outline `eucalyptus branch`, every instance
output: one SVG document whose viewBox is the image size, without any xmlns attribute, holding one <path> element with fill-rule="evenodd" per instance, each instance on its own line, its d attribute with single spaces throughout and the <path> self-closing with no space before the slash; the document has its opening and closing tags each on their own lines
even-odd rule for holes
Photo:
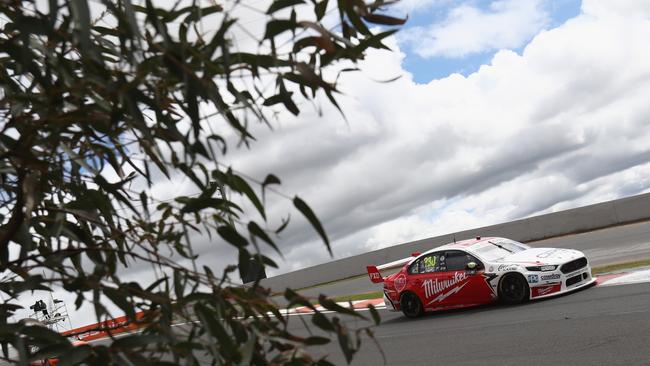
<svg viewBox="0 0 650 366">
<path fill-rule="evenodd" d="M 262 181 L 220 163 L 231 145 L 245 143 L 253 148 L 252 123 L 271 126 L 267 118 L 283 110 L 295 116 L 323 92 L 336 109 L 336 84 L 322 79 L 331 65 L 358 61 L 369 48 L 387 48 L 382 43 L 402 21 L 385 15 L 372 16 L 382 2 L 338 2 L 329 9 L 325 0 L 301 5 L 312 8 L 315 17 L 299 12 L 286 19 L 283 14 L 299 2 L 274 0 L 268 10 L 253 8 L 267 24 L 256 51 L 240 50 L 237 37 L 246 22 L 234 18 L 221 4 L 196 2 L 183 8 L 180 1 L 167 9 L 152 1 L 135 4 L 130 0 L 114 2 L 89 0 L 67 1 L 52 0 L 47 12 L 28 2 L 0 2 L 0 17 L 6 21 L 0 40 L 0 113 L 7 121 L 0 129 L 0 203 L 8 215 L 0 229 L 0 271 L 8 274 L 0 283 L 10 298 L 0 313 L 0 343 L 19 349 L 18 362 L 25 364 L 39 358 L 45 350 L 60 349 L 60 363 L 111 364 L 155 364 L 171 354 L 176 364 L 196 364 L 198 352 L 215 364 L 273 364 L 310 365 L 318 363 L 306 351 L 309 339 L 288 331 L 286 320 L 257 278 L 251 286 L 240 286 L 230 278 L 236 274 L 244 278 L 251 260 L 268 267 L 276 264 L 264 254 L 264 245 L 282 256 L 276 233 L 286 228 L 286 219 L 275 232 L 267 229 L 269 209 L 264 195 L 269 191 L 291 201 L 330 250 L 329 239 L 315 213 L 300 199 L 279 190 L 280 179 L 271 173 Z M 132 344 L 124 337 L 111 347 L 92 345 L 72 348 L 65 337 L 52 332 L 30 330 L 11 320 L 20 314 L 13 303 L 30 291 L 45 289 L 44 284 L 77 297 L 77 305 L 92 303 L 98 321 L 115 313 L 103 300 L 108 299 L 146 331 Z M 202 269 L 194 268 L 196 242 L 189 230 L 205 234 L 225 245 L 237 259 L 232 263 L 211 263 Z M 361 332 L 348 331 L 339 320 L 316 312 L 314 326 L 338 338 L 347 360 L 357 351 Z M 162 179 L 192 181 L 198 192 L 164 201 L 153 196 L 151 186 Z M 124 267 L 148 271 L 150 266 L 162 273 L 125 282 Z M 288 289 L 284 296 L 291 305 L 314 306 L 305 298 Z M 343 28 L 328 29 L 323 19 L 337 9 Z M 189 331 L 173 327 L 174 319 L 192 317 Z M 133 318 L 136 308 L 149 313 L 150 323 Z M 223 20 L 210 25 L 205 19 L 219 13 Z M 18 246 L 18 253 L 9 256 L 9 242 Z M 369 31 L 372 23 L 386 26 L 378 31 Z M 236 0 L 231 7 L 251 7 Z M 116 330 L 99 326 L 96 331 Z M 261 216 L 263 224 L 250 220 Z"/>
</svg>

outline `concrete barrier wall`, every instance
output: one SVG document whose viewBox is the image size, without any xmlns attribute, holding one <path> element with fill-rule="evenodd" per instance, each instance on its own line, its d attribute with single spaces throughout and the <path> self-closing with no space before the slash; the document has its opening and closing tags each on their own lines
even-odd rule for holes
<svg viewBox="0 0 650 366">
<path fill-rule="evenodd" d="M 459 240 L 480 236 L 486 237 L 491 236 L 507 237 L 522 242 L 529 242 L 564 235 L 583 232 L 650 219 L 650 193 L 640 195 L 528 218 L 505 223 L 458 232 L 401 244 L 349 257 L 265 279 L 262 284 L 275 290 L 280 290 L 288 287 L 299 288 L 365 273 L 365 265 L 382 264 L 403 258 L 416 251 L 421 252 L 453 241 L 454 237 Z"/>
</svg>

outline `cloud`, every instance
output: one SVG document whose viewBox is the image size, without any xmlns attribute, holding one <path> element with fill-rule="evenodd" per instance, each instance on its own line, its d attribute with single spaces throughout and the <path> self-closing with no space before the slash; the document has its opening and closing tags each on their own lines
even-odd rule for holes
<svg viewBox="0 0 650 366">
<path fill-rule="evenodd" d="M 501 0 L 493 1 L 485 11 L 474 5 L 464 4 L 451 9 L 444 21 L 425 26 L 419 26 L 410 28 L 398 35 L 401 42 L 406 45 L 415 53 L 424 58 L 436 57 L 461 58 L 468 55 L 503 49 L 516 49 L 528 41 L 549 23 L 549 17 L 542 0 Z"/>
<path fill-rule="evenodd" d="M 284 260 L 270 253 L 282 266 L 268 273 L 275 274 L 331 260 L 315 232 L 294 209 L 289 198 L 297 194 L 312 206 L 328 231 L 337 258 L 403 242 L 649 191 L 650 113 L 646 97 L 650 92 L 650 23 L 642 16 L 627 17 L 617 10 L 592 9 L 587 1 L 581 15 L 556 28 L 538 32 L 520 53 L 500 49 L 489 63 L 467 77 L 456 74 L 420 85 L 401 67 L 404 57 L 395 38 L 387 40 L 396 52 L 372 51 L 360 65 L 362 72 L 343 74 L 339 83 L 343 94 L 339 98 L 348 122 L 325 100 L 315 108 L 305 103 L 299 118 L 280 111 L 270 131 L 264 124 L 253 128 L 257 140 L 250 149 L 232 147 L 224 163 L 261 181 L 269 172 L 278 175 L 284 183 L 278 188 L 286 197 L 267 192 L 269 228 L 278 227 L 281 218 L 291 215 L 291 225 L 278 237 Z M 194 251 L 201 254 L 201 262 L 219 272 L 235 259 L 233 249 L 216 238 L 194 236 Z M 157 196 L 166 197 L 172 193 L 192 191 L 190 182 L 160 181 L 153 189 Z M 501 1 L 485 14 L 505 13 L 513 4 Z M 400 79 L 389 84 L 375 81 L 400 75 Z"/>
<path fill-rule="evenodd" d="M 646 0 L 623 0 L 611 1 L 589 0 L 584 0 L 582 3 L 582 11 L 587 14 L 599 17 L 611 17 L 634 18 L 650 18 L 650 1 Z"/>
<path fill-rule="evenodd" d="M 650 110 L 644 97 L 650 93 L 650 46 L 650 23 L 643 17 L 625 17 L 615 12 L 585 12 L 557 28 L 539 32 L 519 54 L 504 49 L 496 53 L 491 62 L 467 77 L 456 75 L 418 85 L 400 65 L 404 56 L 392 39 L 396 53 L 372 52 L 361 66 L 363 72 L 345 75 L 340 82 L 345 95 L 340 99 L 349 122 L 343 122 L 333 107 L 323 104 L 324 118 L 307 108 L 297 120 L 281 114 L 272 132 L 262 129 L 257 134 L 260 139 L 249 152 L 241 150 L 231 156 L 233 166 L 258 178 L 275 171 L 283 180 L 282 192 L 299 193 L 313 206 L 331 236 L 337 257 L 457 230 L 491 224 L 649 191 L 650 185 L 646 174 L 650 168 Z M 329 260 L 314 231 L 294 212 L 291 225 L 280 239 L 286 255 L 281 272 Z M 277 197 L 272 210 L 276 214 L 290 212 L 290 204 Z M 402 74 L 394 83 L 382 84 L 371 80 Z"/>
</svg>

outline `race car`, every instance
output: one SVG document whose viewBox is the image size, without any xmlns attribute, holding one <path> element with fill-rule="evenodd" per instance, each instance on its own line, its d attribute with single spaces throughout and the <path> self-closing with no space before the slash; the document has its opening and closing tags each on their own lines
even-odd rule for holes
<svg viewBox="0 0 650 366">
<path fill-rule="evenodd" d="M 546 248 L 534 248 L 510 239 L 493 237 L 478 238 L 456 242 L 432 249 L 424 253 L 413 253 L 412 257 L 403 259 L 380 266 L 366 266 L 371 282 L 384 284 L 384 301 L 388 310 L 401 311 L 408 317 L 417 317 L 428 311 L 445 310 L 475 306 L 499 301 L 506 304 L 516 304 L 532 299 L 539 299 L 558 295 L 580 289 L 595 283 L 588 260 L 582 252 L 570 249 Z M 380 270 L 400 268 L 399 272 L 383 277 Z"/>
</svg>

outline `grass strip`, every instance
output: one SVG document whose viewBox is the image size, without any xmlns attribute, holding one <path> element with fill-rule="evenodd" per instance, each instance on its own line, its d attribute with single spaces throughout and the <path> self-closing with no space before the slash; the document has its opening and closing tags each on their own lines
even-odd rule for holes
<svg viewBox="0 0 650 366">
<path fill-rule="evenodd" d="M 360 293 L 362 294 L 346 295 L 333 297 L 332 299 L 337 302 L 351 301 L 366 300 L 381 298 L 383 297 L 383 292 L 381 291 L 373 291 L 375 292 Z"/>
<path fill-rule="evenodd" d="M 374 291 L 372 292 L 368 292 L 359 294 L 345 295 L 333 297 L 330 297 L 330 300 L 337 302 L 343 302 L 363 300 L 368 300 L 375 299 L 383 297 L 383 291 Z M 319 305 L 318 300 L 314 299 L 309 301 L 313 305 Z M 303 307 L 299 304 L 296 304 L 290 307 L 291 308 Z"/>
<path fill-rule="evenodd" d="M 304 287 L 297 289 L 296 290 L 296 291 L 300 291 L 324 286 L 329 285 L 340 282 L 349 280 L 368 276 L 368 274 L 364 273 L 365 274 L 355 275 L 339 279 L 337 279 Z"/>
<path fill-rule="evenodd" d="M 650 259 L 643 259 L 645 260 L 640 260 L 613 264 L 600 266 L 592 268 L 592 274 L 596 275 L 599 274 L 614 272 L 629 269 L 646 266 L 650 266 Z"/>
</svg>

